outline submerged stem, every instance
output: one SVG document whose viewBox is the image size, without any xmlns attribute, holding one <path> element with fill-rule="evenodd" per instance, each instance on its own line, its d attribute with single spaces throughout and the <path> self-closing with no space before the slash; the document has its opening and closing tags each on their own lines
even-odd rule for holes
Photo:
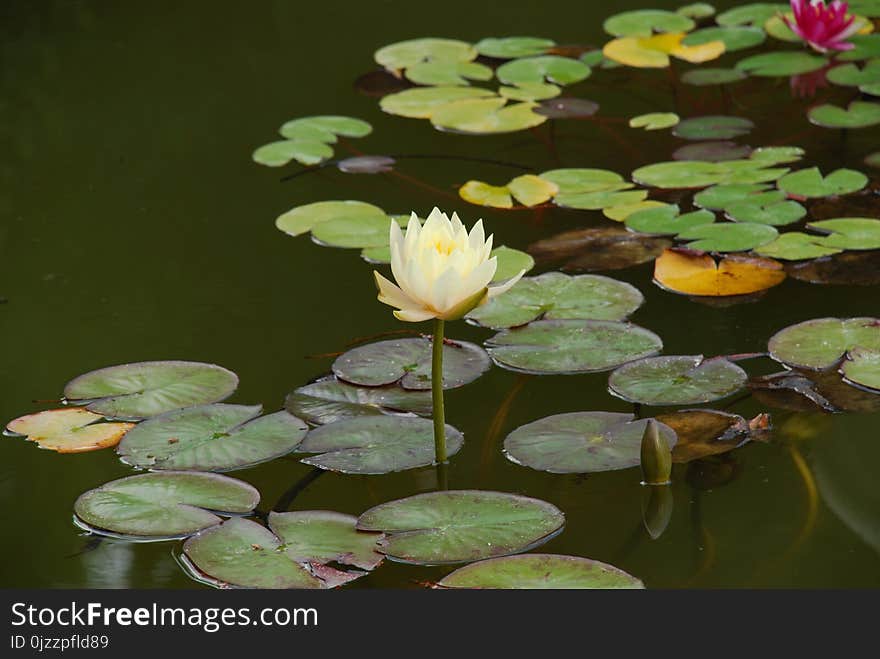
<svg viewBox="0 0 880 659">
<path fill-rule="evenodd" d="M 445 417 L 443 383 L 443 356 L 444 334 L 444 320 L 435 317 L 434 323 L 432 361 L 432 397 L 434 432 L 435 458 L 436 464 L 442 464 L 447 462 L 445 430 Z"/>
</svg>

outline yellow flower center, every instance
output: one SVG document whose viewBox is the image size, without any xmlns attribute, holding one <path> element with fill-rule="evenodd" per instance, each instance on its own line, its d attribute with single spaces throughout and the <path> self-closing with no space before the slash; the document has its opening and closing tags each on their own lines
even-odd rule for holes
<svg viewBox="0 0 880 659">
<path fill-rule="evenodd" d="M 434 240 L 433 246 L 439 254 L 444 254 L 447 256 L 449 256 L 455 247 L 455 244 L 451 242 L 447 242 L 440 239 Z"/>
</svg>

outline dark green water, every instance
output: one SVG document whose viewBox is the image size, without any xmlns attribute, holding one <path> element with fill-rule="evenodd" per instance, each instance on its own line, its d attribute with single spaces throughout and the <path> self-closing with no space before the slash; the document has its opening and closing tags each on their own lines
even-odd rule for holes
<svg viewBox="0 0 880 659">
<path fill-rule="evenodd" d="M 48 407 L 33 400 L 57 398 L 66 380 L 100 366 L 153 359 L 188 359 L 219 363 L 239 373 L 242 385 L 231 401 L 279 409 L 286 393 L 328 370 L 330 361 L 307 356 L 341 350 L 354 338 L 401 328 L 375 296 L 370 267 L 352 251 L 327 249 L 278 233 L 272 220 L 293 205 L 328 199 L 362 199 L 394 212 L 457 210 L 468 225 L 482 216 L 498 242 L 519 248 L 562 230 L 606 222 L 598 212 L 498 212 L 469 205 L 457 198 L 456 187 L 472 177 L 502 183 L 513 170 L 452 160 L 405 160 L 392 176 L 345 175 L 332 169 L 279 183 L 283 173 L 254 165 L 249 154 L 290 117 L 344 113 L 371 121 L 374 134 L 351 144 L 366 153 L 419 153 L 492 157 L 525 164 L 537 172 L 556 166 L 600 166 L 627 174 L 635 167 L 666 158 L 682 143 L 668 135 L 628 130 L 623 123 L 559 122 L 555 152 L 531 131 L 492 138 L 438 134 L 427 122 L 383 115 L 374 100 L 354 92 L 351 81 L 372 67 L 372 51 L 386 43 L 417 36 L 479 37 L 531 33 L 570 43 L 603 44 L 601 21 L 610 12 L 641 6 L 636 2 L 478 3 L 454 0 L 438 5 L 399 2 L 175 2 L 127 3 L 6 1 L 0 5 L 0 125 L 2 129 L 0 219 L 0 339 L 0 420 Z M 521 376 L 497 369 L 447 397 L 448 420 L 465 432 L 466 446 L 451 464 L 450 486 L 525 493 L 552 502 L 567 514 L 567 528 L 544 549 L 611 562 L 643 579 L 649 587 L 787 586 L 848 587 L 880 585 L 879 414 L 795 418 L 810 431 L 807 439 L 750 444 L 733 453 L 735 479 L 706 491 L 691 487 L 683 464 L 675 466 L 675 513 L 665 535 L 652 541 L 641 527 L 639 475 L 635 469 L 579 478 L 541 473 L 511 464 L 499 452 L 504 436 L 519 425 L 550 414 L 584 410 L 629 411 L 629 406 L 606 393 L 606 375 L 528 378 L 493 435 L 493 419 Z M 105 541 L 92 550 L 71 522 L 73 501 L 81 492 L 131 472 L 111 451 L 60 456 L 14 438 L 0 440 L 0 587 L 198 587 L 173 562 L 173 543 L 138 545 Z M 860 159 L 879 145 L 876 130 L 860 131 L 843 144 L 837 132 L 811 128 L 784 78 L 734 88 L 733 95 L 678 84 L 663 71 L 601 73 L 566 92 L 599 101 L 602 116 L 622 118 L 673 106 L 683 117 L 711 113 L 744 114 L 757 122 L 748 144 L 796 144 L 809 149 L 805 166 L 864 168 Z M 815 286 L 789 279 L 755 303 L 715 309 L 657 289 L 647 265 L 609 274 L 637 285 L 648 299 L 633 320 L 663 336 L 666 354 L 726 354 L 764 350 L 770 334 L 794 322 L 822 316 L 878 315 L 876 288 Z M 294 509 L 332 509 L 355 514 L 378 503 L 434 488 L 431 469 L 371 478 L 324 474 L 294 501 Z M 266 508 L 311 470 L 291 457 L 233 474 L 259 487 Z M 449 570 L 387 564 L 352 587 L 414 587 Z M 448 330 L 455 337 L 483 340 L 490 333 L 459 323 Z M 730 408 L 747 417 L 765 410 L 751 398 Z M 750 372 L 770 372 L 770 363 L 749 363 Z M 816 508 L 810 508 L 810 482 L 816 484 Z M 777 428 L 793 417 L 774 412 Z"/>
</svg>

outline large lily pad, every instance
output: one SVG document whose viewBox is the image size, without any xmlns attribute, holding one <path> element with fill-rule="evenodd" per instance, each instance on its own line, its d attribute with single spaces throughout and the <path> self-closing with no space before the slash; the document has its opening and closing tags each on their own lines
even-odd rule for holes
<svg viewBox="0 0 880 659">
<path fill-rule="evenodd" d="M 840 249 L 826 245 L 823 238 L 801 232 L 788 232 L 780 235 L 773 241 L 754 249 L 758 254 L 772 258 L 787 260 L 798 260 L 813 259 L 839 253 Z"/>
<path fill-rule="evenodd" d="M 373 127 L 367 122 L 353 117 L 334 115 L 321 115 L 294 119 L 283 124 L 279 131 L 282 136 L 289 139 L 298 139 L 302 138 L 317 139 L 330 143 L 335 143 L 338 136 L 353 138 L 363 137 L 371 133 Z"/>
<path fill-rule="evenodd" d="M 832 367 L 841 361 L 848 352 L 857 348 L 865 350 L 880 350 L 880 319 L 868 317 L 846 319 L 824 318 L 805 321 L 788 327 L 778 332 L 770 338 L 768 346 L 772 358 L 793 367 L 811 370 L 824 370 Z"/>
<path fill-rule="evenodd" d="M 590 168 L 566 168 L 546 171 L 538 175 L 543 179 L 557 186 L 559 194 L 574 194 L 622 190 L 633 186 L 626 182 L 620 174 L 609 170 Z"/>
<path fill-rule="evenodd" d="M 379 505 L 361 514 L 357 524 L 358 530 L 386 532 L 386 536 L 379 544 L 382 551 L 393 560 L 415 564 L 442 564 L 468 562 L 525 551 L 544 543 L 561 530 L 565 517 L 555 506 L 540 500 L 507 493 L 472 490 L 451 490 L 417 495 Z"/>
<path fill-rule="evenodd" d="M 382 341 L 357 347 L 338 357 L 332 367 L 337 378 L 356 385 L 377 386 L 399 383 L 405 390 L 431 390 L 432 341 L 425 338 L 412 338 Z M 443 345 L 443 388 L 456 388 L 474 380 L 491 367 L 490 360 L 483 349 L 469 342 L 451 341 Z"/>
<path fill-rule="evenodd" d="M 789 9 L 788 4 L 778 3 L 751 3 L 738 6 L 718 14 L 716 19 L 717 23 L 722 26 L 755 25 L 761 26 L 770 18 Z"/>
<path fill-rule="evenodd" d="M 297 452 L 321 454 L 301 459 L 304 463 L 327 470 L 350 474 L 382 474 L 433 465 L 435 455 L 433 423 L 430 419 L 416 418 L 398 418 L 387 416 L 365 416 L 327 424 L 311 431 L 305 439 L 297 448 Z M 456 455 L 463 443 L 463 436 L 456 428 L 446 425 L 447 455 Z"/>
<path fill-rule="evenodd" d="M 503 64 L 496 71 L 496 75 L 501 82 L 510 85 L 516 85 L 526 83 L 539 83 L 548 82 L 560 85 L 568 85 L 582 80 L 588 77 L 591 71 L 590 67 L 579 60 L 552 55 L 541 56 L 518 59 Z"/>
<path fill-rule="evenodd" d="M 750 56 L 738 62 L 736 68 L 753 76 L 768 77 L 785 77 L 809 73 L 823 68 L 828 62 L 826 58 L 816 55 L 812 55 L 804 51 L 778 51 Z"/>
<path fill-rule="evenodd" d="M 636 169 L 632 175 L 634 180 L 644 185 L 662 188 L 697 188 L 720 184 L 753 184 L 774 181 L 789 170 L 782 168 L 770 168 L 766 162 L 750 159 L 716 162 L 692 161 L 671 161 L 652 164 Z"/>
<path fill-rule="evenodd" d="M 163 470 L 226 471 L 244 468 L 279 457 L 292 451 L 306 435 L 307 427 L 303 421 L 285 411 L 260 417 L 261 406 L 211 404 L 172 411 L 145 421 L 129 432 L 116 450 L 123 461 L 136 467 Z"/>
<path fill-rule="evenodd" d="M 788 274 L 795 279 L 811 283 L 827 285 L 868 286 L 880 285 L 880 250 L 871 250 L 860 252 L 844 252 L 798 263 L 789 264 L 787 268 Z"/>
<path fill-rule="evenodd" d="M 848 352 L 847 357 L 840 370 L 846 381 L 855 385 L 880 392 L 880 349 L 868 349 L 857 347 Z"/>
<path fill-rule="evenodd" d="M 672 157 L 676 160 L 718 162 L 739 160 L 749 156 L 753 149 L 748 145 L 736 143 L 732 141 L 701 141 L 683 145 L 673 152 Z"/>
<path fill-rule="evenodd" d="M 632 232 L 613 226 L 573 230 L 533 243 L 528 249 L 540 263 L 556 266 L 567 272 L 586 272 L 626 268 L 653 260 L 665 249 L 671 246 L 672 242 L 666 239 Z M 626 212 L 618 208 L 619 212 Z"/>
<path fill-rule="evenodd" d="M 662 341 L 656 334 L 634 324 L 599 320 L 573 320 L 545 320 L 535 321 L 523 327 L 503 331 L 485 342 L 493 359 L 499 366 L 515 371 L 536 374 L 569 374 L 595 372 L 610 370 L 624 363 L 655 354 L 662 349 Z"/>
<path fill-rule="evenodd" d="M 276 220 L 276 228 L 292 236 L 296 236 L 309 232 L 322 223 L 343 220 L 364 220 L 387 219 L 386 213 L 380 208 L 371 204 L 359 201 L 345 200 L 347 201 L 330 201 L 316 202 L 296 207 L 279 216 Z"/>
<path fill-rule="evenodd" d="M 854 46 L 851 50 L 841 52 L 836 55 L 836 59 L 840 61 L 857 61 L 875 57 L 880 57 L 880 34 L 856 34 L 846 40 Z"/>
<path fill-rule="evenodd" d="M 705 116 L 686 119 L 679 122 L 673 131 L 674 136 L 690 140 L 716 140 L 729 139 L 749 133 L 754 127 L 754 123 L 746 118 L 731 116 Z"/>
<path fill-rule="evenodd" d="M 197 578 L 218 587 L 279 588 L 315 589 L 336 587 L 361 576 L 378 566 L 384 558 L 376 549 L 381 534 L 360 532 L 355 529 L 356 517 L 329 511 L 297 511 L 282 513 L 270 513 L 268 518 L 269 530 L 252 520 L 232 519 L 194 535 L 184 543 L 183 553 Z M 360 568 L 344 570 L 331 567 L 329 563 Z"/>
<path fill-rule="evenodd" d="M 404 69 L 422 62 L 431 61 L 458 62 L 469 61 L 476 58 L 477 52 L 473 45 L 463 41 L 439 38 L 417 38 L 388 45 L 376 51 L 373 58 L 379 65 L 392 70 Z"/>
<path fill-rule="evenodd" d="M 490 90 L 474 87 L 452 86 L 439 86 L 435 87 L 409 89 L 383 97 L 380 102 L 380 107 L 385 113 L 412 118 L 429 118 L 441 108 L 449 104 L 466 100 L 485 98 L 495 98 L 495 94 Z"/>
<path fill-rule="evenodd" d="M 549 39 L 525 36 L 517 37 L 485 38 L 476 43 L 475 47 L 480 55 L 501 59 L 511 59 L 534 56 L 542 54 L 555 46 L 555 42 Z"/>
<path fill-rule="evenodd" d="M 11 421 L 6 428 L 7 432 L 23 436 L 36 443 L 40 448 L 53 450 L 59 453 L 80 453 L 115 446 L 134 424 L 130 423 L 100 423 L 104 417 L 82 408 L 63 408 L 44 411 L 19 417 Z"/>
<path fill-rule="evenodd" d="M 628 216 L 625 221 L 627 227 L 632 230 L 648 234 L 661 235 L 675 235 L 686 229 L 713 223 L 715 219 L 715 214 L 705 209 L 679 215 L 679 206 L 669 205 L 638 211 Z"/>
<path fill-rule="evenodd" d="M 737 365 L 723 358 L 704 359 L 702 355 L 690 356 L 661 356 L 644 359 L 623 365 L 609 376 L 609 388 L 612 393 L 627 401 L 657 406 L 672 405 L 689 405 L 711 402 L 733 394 L 744 386 L 748 378 L 747 374 Z"/>
<path fill-rule="evenodd" d="M 846 109 L 832 104 L 821 104 L 810 109 L 807 116 L 811 122 L 817 125 L 828 128 L 863 128 L 880 124 L 880 103 L 861 101 L 852 101 Z"/>
<path fill-rule="evenodd" d="M 635 37 L 649 37 L 654 32 L 689 32 L 695 25 L 694 21 L 688 17 L 674 12 L 662 10 L 644 9 L 623 12 L 609 17 L 603 24 L 603 29 L 609 34 L 614 36 Z"/>
<path fill-rule="evenodd" d="M 855 64 L 845 64 L 832 68 L 827 72 L 826 77 L 832 83 L 845 86 L 860 86 L 868 84 L 872 84 L 880 82 L 880 59 L 873 59 L 866 62 L 861 68 Z"/>
<path fill-rule="evenodd" d="M 654 279 L 657 284 L 670 291 L 695 296 L 721 297 L 753 294 L 765 290 L 782 282 L 786 276 L 781 264 L 770 259 L 733 255 L 725 257 L 718 263 L 708 254 L 678 249 L 667 249 L 655 262 Z"/>
<path fill-rule="evenodd" d="M 647 190 L 626 190 L 624 191 L 606 191 L 569 194 L 557 194 L 554 199 L 555 204 L 562 207 L 586 210 L 598 210 L 640 203 L 646 199 L 648 194 Z M 626 187 L 633 187 L 629 183 Z"/>
<path fill-rule="evenodd" d="M 578 412 L 553 415 L 521 426 L 508 435 L 504 442 L 504 454 L 512 462 L 538 470 L 553 473 L 589 473 L 630 468 L 640 464 L 640 450 L 648 419 L 637 419 L 631 414 L 603 412 Z M 675 433 L 665 425 L 656 424 L 661 436 L 672 449 L 676 441 Z"/>
<path fill-rule="evenodd" d="M 109 417 L 129 419 L 140 419 L 155 416 L 174 409 L 220 401 L 231 395 L 238 386 L 238 377 L 232 372 L 217 365 L 198 362 L 178 361 L 151 361 L 107 367 L 90 372 L 73 379 L 65 386 L 64 395 L 67 400 L 77 403 L 85 403 L 88 410 Z"/>
<path fill-rule="evenodd" d="M 738 69 L 710 68 L 698 68 L 686 72 L 682 74 L 681 79 L 684 83 L 697 86 L 710 86 L 727 84 L 740 81 L 747 78 L 747 74 Z"/>
<path fill-rule="evenodd" d="M 641 581 L 613 566 L 597 561 L 579 557 L 548 554 L 525 554 L 484 560 L 458 569 L 445 577 L 436 584 L 436 588 L 461 589 L 639 589 L 645 588 Z"/>
<path fill-rule="evenodd" d="M 488 66 L 475 62 L 433 61 L 417 63 L 406 68 L 406 78 L 412 82 L 420 85 L 439 86 L 445 86 L 468 85 L 470 80 L 486 81 L 491 79 L 494 71 Z"/>
<path fill-rule="evenodd" d="M 720 252 L 736 252 L 749 250 L 772 241 L 778 236 L 778 231 L 773 227 L 768 225 L 746 222 L 742 223 L 727 223 L 705 224 L 683 230 L 678 234 L 678 238 L 693 241 L 688 244 L 688 248 L 694 250 Z"/>
<path fill-rule="evenodd" d="M 673 462 L 682 463 L 727 452 L 748 442 L 750 429 L 747 421 L 741 416 L 722 411 L 707 409 L 689 409 L 658 415 L 656 420 L 670 427 L 676 433 L 677 441 L 672 451 Z"/>
<path fill-rule="evenodd" d="M 787 174 L 777 181 L 778 188 L 793 197 L 812 198 L 848 194 L 860 190 L 867 184 L 868 180 L 866 176 L 860 172 L 848 169 L 838 169 L 823 177 L 818 167 L 812 167 Z"/>
<path fill-rule="evenodd" d="M 715 41 L 720 41 L 724 43 L 726 53 L 754 47 L 763 43 L 766 37 L 765 32 L 761 28 L 749 26 L 717 26 L 699 29 L 687 35 L 682 42 L 685 46 L 696 46 Z"/>
<path fill-rule="evenodd" d="M 252 159 L 259 164 L 272 167 L 278 167 L 283 166 L 294 160 L 304 165 L 315 165 L 333 156 L 334 151 L 326 142 L 315 140 L 301 139 L 276 141 L 259 147 L 252 154 Z"/>
<path fill-rule="evenodd" d="M 429 416 L 432 410 L 431 393 L 427 391 L 417 391 L 405 390 L 396 385 L 380 387 L 364 387 L 350 384 L 331 377 L 300 387 L 288 395 L 285 401 L 285 408 L 291 413 L 313 425 L 322 425 L 353 417 L 411 413 L 423 416 Z"/>
<path fill-rule="evenodd" d="M 471 312 L 468 319 L 482 326 L 494 328 L 506 328 L 525 324 L 537 319 L 573 319 L 622 320 L 635 311 L 644 301 L 642 294 L 629 284 L 599 275 L 570 276 L 557 272 L 549 272 L 535 277 L 524 277 L 508 291 Z"/>
<path fill-rule="evenodd" d="M 533 111 L 538 105 L 532 102 L 525 102 L 506 104 L 507 99 L 499 97 L 458 101 L 436 109 L 431 115 L 430 119 L 435 128 L 468 134 L 491 134 L 512 132 L 527 129 L 544 123 L 548 118 Z"/>
<path fill-rule="evenodd" d="M 722 210 L 735 202 L 741 201 L 766 190 L 768 186 L 764 184 L 727 184 L 725 185 L 716 185 L 700 192 L 695 195 L 693 200 L 695 205 L 709 210 Z"/>
<path fill-rule="evenodd" d="M 841 249 L 862 250 L 880 249 L 880 220 L 872 218 L 837 218 L 809 223 L 807 227 L 828 235 L 821 239 L 823 246 Z"/>
<path fill-rule="evenodd" d="M 216 474 L 193 472 L 165 472 L 142 474 L 115 480 L 82 494 L 74 503 L 76 516 L 97 533 L 124 536 L 140 539 L 155 540 L 184 537 L 202 529 L 219 523 L 222 519 L 212 511 L 222 511 L 229 514 L 242 514 L 251 512 L 259 502 L 259 493 L 251 486 L 243 481 Z"/>
<path fill-rule="evenodd" d="M 737 222 L 749 222 L 774 226 L 782 226 L 797 222 L 806 215 L 806 209 L 797 202 L 788 200 L 782 191 L 771 191 L 748 196 L 744 199 L 729 204 L 725 209 L 726 216 Z"/>
</svg>

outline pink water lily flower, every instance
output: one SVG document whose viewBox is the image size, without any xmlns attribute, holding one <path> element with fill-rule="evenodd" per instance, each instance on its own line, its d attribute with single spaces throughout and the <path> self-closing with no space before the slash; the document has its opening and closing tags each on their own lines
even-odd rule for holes
<svg viewBox="0 0 880 659">
<path fill-rule="evenodd" d="M 827 5 L 823 0 L 790 0 L 794 21 L 790 20 L 786 15 L 782 17 L 788 27 L 815 50 L 821 52 L 851 50 L 854 46 L 846 40 L 866 26 L 865 22 L 854 15 L 848 15 L 848 3 L 836 0 Z"/>
</svg>

